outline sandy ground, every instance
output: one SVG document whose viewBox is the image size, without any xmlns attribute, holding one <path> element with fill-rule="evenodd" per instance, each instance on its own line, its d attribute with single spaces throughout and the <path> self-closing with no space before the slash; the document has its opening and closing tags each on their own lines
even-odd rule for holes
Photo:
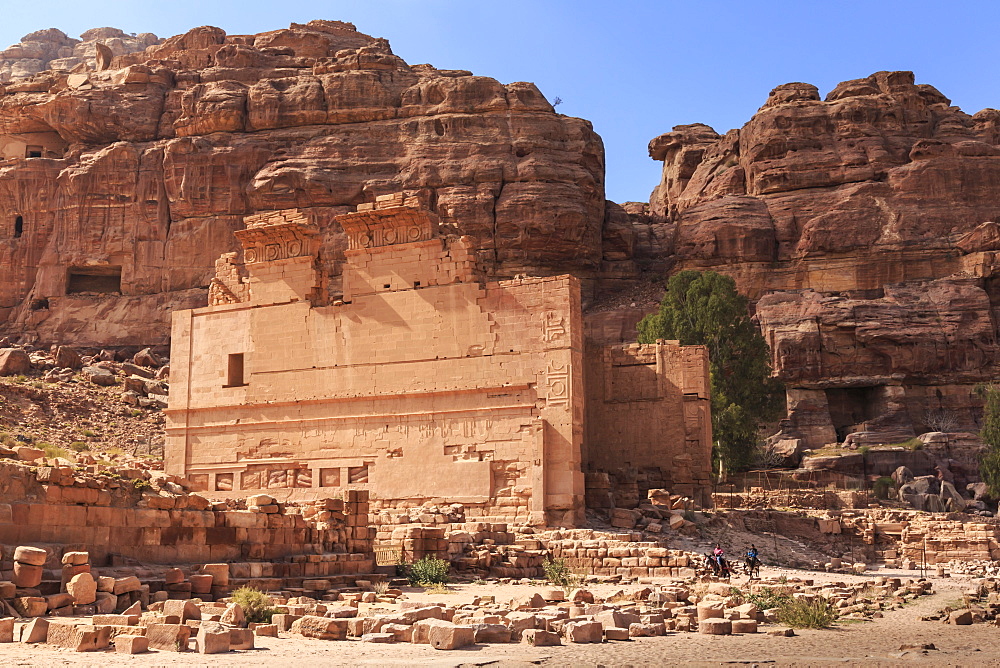
<svg viewBox="0 0 1000 668">
<path fill-rule="evenodd" d="M 117 655 L 113 651 L 81 654 L 42 645 L 0 644 L 0 665 L 5 666 L 175 666 L 244 666 L 263 663 L 269 668 L 319 666 L 521 666 L 532 664 L 546 666 L 714 666 L 732 664 L 752 666 L 888 666 L 918 664 L 942 666 L 1000 666 L 1000 628 L 986 624 L 958 627 L 918 619 L 959 597 L 970 581 L 962 578 L 934 578 L 935 593 L 871 622 L 842 623 L 828 630 L 801 630 L 792 638 L 768 636 L 764 633 L 733 636 L 707 636 L 694 633 L 675 633 L 662 637 L 588 645 L 535 648 L 522 644 L 479 645 L 467 650 L 444 652 L 425 646 L 405 644 L 373 644 L 354 641 L 320 641 L 294 637 L 257 639 L 258 649 L 208 657 L 194 653 L 154 652 L 138 656 Z M 410 594 L 410 599 L 459 604 L 470 602 L 475 595 L 496 595 L 499 600 L 528 592 L 527 586 L 455 585 L 448 594 Z M 767 568 L 766 576 L 812 577 L 819 581 L 855 581 L 871 576 L 851 576 Z M 933 643 L 937 650 L 900 650 L 903 644 Z M 914 577 L 914 572 L 880 570 L 879 575 Z M 605 585 L 591 588 L 599 595 L 607 595 L 619 587 Z"/>
</svg>

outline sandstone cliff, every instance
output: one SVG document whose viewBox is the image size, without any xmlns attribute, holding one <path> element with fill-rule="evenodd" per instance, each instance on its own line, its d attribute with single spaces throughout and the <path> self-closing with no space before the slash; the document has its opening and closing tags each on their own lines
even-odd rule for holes
<svg viewBox="0 0 1000 668">
<path fill-rule="evenodd" d="M 52 70 L 3 85 L 0 101 L 0 225 L 0 319 L 4 331 L 29 339 L 86 345 L 159 344 L 168 339 L 170 310 L 206 304 L 206 289 L 219 253 L 234 250 L 232 232 L 249 212 L 297 207 L 306 211 L 323 227 L 322 260 L 336 292 L 346 239 L 332 217 L 380 195 L 403 191 L 423 197 L 452 231 L 477 238 L 480 265 L 490 275 L 571 273 L 594 276 L 601 268 L 605 213 L 602 142 L 585 120 L 558 115 L 532 83 L 502 83 L 466 72 L 404 63 L 385 43 L 341 22 L 315 21 L 257 35 L 228 36 L 219 28 L 201 27 L 137 52 L 101 57 L 71 73 Z M 631 248 L 625 248 L 618 272 L 627 277 Z M 628 219 L 618 216 L 617 228 L 628 227 Z"/>
<path fill-rule="evenodd" d="M 880 72 L 864 79 L 842 82 L 822 100 L 815 86 L 798 82 L 777 87 L 749 123 L 722 136 L 706 125 L 681 125 L 649 142 L 650 157 L 663 162 L 663 178 L 636 222 L 650 232 L 636 250 L 645 265 L 660 265 L 669 256 L 672 268 L 710 268 L 730 274 L 756 301 L 757 316 L 771 345 L 775 370 L 789 386 L 789 415 L 782 432 L 790 447 L 814 447 L 834 441 L 895 443 L 945 424 L 952 430 L 976 430 L 980 404 L 972 392 L 975 383 L 996 377 L 1000 360 L 997 333 L 1000 298 L 995 279 L 1000 240 L 996 191 L 1000 176 L 1000 110 L 986 109 L 970 117 L 930 85 L 916 85 L 910 72 Z"/>
</svg>

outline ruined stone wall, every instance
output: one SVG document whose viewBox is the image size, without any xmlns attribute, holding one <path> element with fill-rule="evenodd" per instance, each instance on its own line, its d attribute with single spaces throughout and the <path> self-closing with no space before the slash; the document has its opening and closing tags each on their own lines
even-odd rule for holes
<svg viewBox="0 0 1000 668">
<path fill-rule="evenodd" d="M 369 522 L 369 505 L 363 491 L 347 493 L 346 499 L 328 498 L 300 506 L 228 507 L 217 509 L 203 496 L 181 493 L 122 493 L 132 485 L 115 483 L 115 489 L 103 489 L 96 479 L 75 475 L 68 466 L 44 466 L 36 468 L 10 463 L 2 464 L 3 482 L 0 486 L 0 545 L 53 544 L 89 552 L 95 562 L 102 563 L 114 555 L 156 564 L 232 561 L 273 560 L 295 555 L 337 552 L 344 558 L 331 562 L 329 568 L 342 573 L 371 572 L 372 548 L 375 533 Z"/>
<path fill-rule="evenodd" d="M 612 472 L 634 469 L 658 469 L 663 473 L 656 485 L 706 503 L 711 471 L 711 426 L 707 350 L 702 346 L 680 346 L 676 341 L 601 347 L 589 343 L 587 358 L 587 435 L 584 461 L 588 472 Z"/>
</svg>

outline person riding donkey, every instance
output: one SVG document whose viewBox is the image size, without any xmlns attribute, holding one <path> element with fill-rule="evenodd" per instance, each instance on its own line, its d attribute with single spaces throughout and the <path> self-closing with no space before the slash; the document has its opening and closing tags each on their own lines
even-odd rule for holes
<svg viewBox="0 0 1000 668">
<path fill-rule="evenodd" d="M 758 551 L 755 545 L 751 544 L 750 548 L 747 551 L 745 557 L 745 565 L 746 571 L 751 578 L 753 578 L 755 573 L 759 576 L 760 560 L 759 561 Z"/>
</svg>

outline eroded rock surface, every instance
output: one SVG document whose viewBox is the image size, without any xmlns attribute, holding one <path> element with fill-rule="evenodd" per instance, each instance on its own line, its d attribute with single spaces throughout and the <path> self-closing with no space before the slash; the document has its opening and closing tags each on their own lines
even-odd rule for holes
<svg viewBox="0 0 1000 668">
<path fill-rule="evenodd" d="M 10 331 L 44 340 L 99 345 L 164 343 L 168 337 L 170 310 L 203 305 L 216 256 L 233 249 L 231 232 L 248 212 L 296 207 L 307 211 L 323 229 L 322 261 L 336 293 L 346 239 L 332 217 L 382 194 L 402 191 L 423 197 L 450 230 L 477 238 L 477 260 L 490 275 L 573 273 L 588 276 L 601 269 L 605 211 L 602 143 L 587 121 L 558 115 L 532 83 L 502 83 L 466 72 L 405 63 L 392 53 L 387 42 L 359 32 L 348 22 L 316 21 L 256 35 L 226 35 L 220 28 L 200 27 L 138 52 L 119 54 L 73 73 L 47 71 L 4 87 L 0 105 L 0 216 L 0 317 Z"/>
<path fill-rule="evenodd" d="M 866 78 L 841 83 L 822 100 L 815 86 L 797 82 L 777 87 L 747 125 L 722 135 L 702 124 L 679 126 L 649 142 L 650 156 L 664 163 L 662 180 L 652 194 L 649 207 L 632 213 L 637 229 L 648 230 L 635 245 L 640 262 L 655 267 L 666 253 L 675 261 L 674 268 L 711 268 L 734 276 L 742 289 L 752 295 L 780 377 L 788 384 L 790 417 L 781 436 L 814 447 L 858 433 L 857 443 L 893 443 L 926 431 L 938 431 L 937 421 L 953 422 L 951 431 L 976 430 L 980 403 L 973 393 L 974 383 L 995 377 L 997 371 L 996 252 L 1000 247 L 994 191 L 1000 179 L 999 110 L 988 109 L 967 115 L 931 86 L 915 83 L 911 72 L 879 72 Z"/>
</svg>

